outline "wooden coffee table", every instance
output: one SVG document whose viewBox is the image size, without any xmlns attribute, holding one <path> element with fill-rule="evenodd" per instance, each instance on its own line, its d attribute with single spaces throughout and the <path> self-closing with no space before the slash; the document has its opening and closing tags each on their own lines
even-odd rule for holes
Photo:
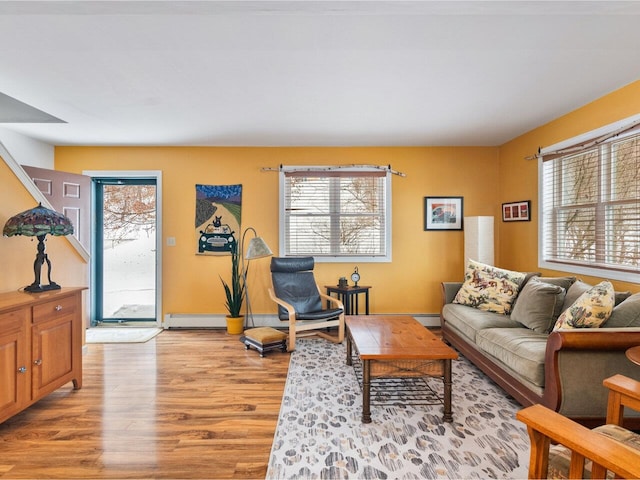
<svg viewBox="0 0 640 480">
<path fill-rule="evenodd" d="M 383 315 L 346 316 L 347 338 L 347 365 L 352 365 L 352 356 L 353 348 L 362 362 L 363 394 L 362 423 L 371 423 L 370 400 L 371 378 L 404 377 L 422 377 L 426 376 L 442 378 L 444 385 L 444 422 L 452 422 L 451 394 L 452 388 L 451 360 L 458 358 L 458 354 L 412 317 Z"/>
</svg>

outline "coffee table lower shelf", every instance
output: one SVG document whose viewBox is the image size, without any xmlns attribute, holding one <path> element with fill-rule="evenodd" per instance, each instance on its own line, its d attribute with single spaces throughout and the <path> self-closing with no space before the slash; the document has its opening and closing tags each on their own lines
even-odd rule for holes
<svg viewBox="0 0 640 480">
<path fill-rule="evenodd" d="M 437 384 L 430 374 L 419 376 L 370 376 L 370 405 L 388 406 L 393 405 L 410 405 L 414 406 L 429 405 L 444 405 L 444 393 L 443 384 L 436 377 Z M 357 355 L 352 355 L 352 365 L 361 390 L 363 390 L 363 373 L 362 362 Z"/>
</svg>

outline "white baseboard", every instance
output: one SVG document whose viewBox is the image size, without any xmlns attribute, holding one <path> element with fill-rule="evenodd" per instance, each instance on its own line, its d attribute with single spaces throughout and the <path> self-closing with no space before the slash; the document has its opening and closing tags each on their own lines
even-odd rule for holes
<svg viewBox="0 0 640 480">
<path fill-rule="evenodd" d="M 226 316 L 221 314 L 166 314 L 164 318 L 163 329 L 178 328 L 226 328 Z M 253 315 L 253 322 L 256 327 L 268 326 L 275 327 L 281 327 L 286 326 L 285 322 L 281 322 L 276 315 L 268 315 Z M 248 328 L 254 327 L 249 320 Z"/>
<path fill-rule="evenodd" d="M 225 315 L 219 314 L 187 314 L 172 313 L 164 315 L 163 329 L 180 328 L 226 328 L 226 319 Z M 262 327 L 267 326 L 277 328 L 286 328 L 288 324 L 279 320 L 275 314 L 257 314 L 253 316 L 253 325 L 250 320 L 247 328 L 256 327 Z M 398 314 L 412 316 L 419 322 L 427 327 L 440 327 L 440 320 L 438 314 Z"/>
<path fill-rule="evenodd" d="M 165 314 L 162 327 L 165 329 L 176 328 L 226 328 L 226 322 L 225 315 L 207 314 L 188 314 L 171 313 Z"/>
<path fill-rule="evenodd" d="M 423 325 L 427 327 L 440 327 L 441 323 L 440 322 L 440 314 L 414 314 L 413 317 L 419 322 Z"/>
</svg>

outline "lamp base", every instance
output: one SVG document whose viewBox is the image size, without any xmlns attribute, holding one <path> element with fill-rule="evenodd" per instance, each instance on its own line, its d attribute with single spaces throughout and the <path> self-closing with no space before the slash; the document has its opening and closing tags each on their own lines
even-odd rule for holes
<svg viewBox="0 0 640 480">
<path fill-rule="evenodd" d="M 37 293 L 46 291 L 62 289 L 60 288 L 62 287 L 54 282 L 52 282 L 52 283 L 48 285 L 36 284 L 32 284 L 24 288 L 24 291 L 32 293 Z"/>
</svg>

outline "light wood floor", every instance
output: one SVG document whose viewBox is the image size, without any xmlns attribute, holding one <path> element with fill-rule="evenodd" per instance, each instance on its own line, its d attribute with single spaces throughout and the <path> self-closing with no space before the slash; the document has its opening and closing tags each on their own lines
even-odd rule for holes
<svg viewBox="0 0 640 480">
<path fill-rule="evenodd" d="M 16 416 L 0 424 L 0 478 L 156 478 L 243 479 L 264 478 L 287 374 L 289 355 L 272 351 L 263 359 L 255 350 L 246 351 L 238 338 L 216 330 L 195 330 L 191 331 L 165 331 L 145 344 L 90 344 L 84 357 L 84 387 L 76 392 L 68 384 Z"/>
</svg>

